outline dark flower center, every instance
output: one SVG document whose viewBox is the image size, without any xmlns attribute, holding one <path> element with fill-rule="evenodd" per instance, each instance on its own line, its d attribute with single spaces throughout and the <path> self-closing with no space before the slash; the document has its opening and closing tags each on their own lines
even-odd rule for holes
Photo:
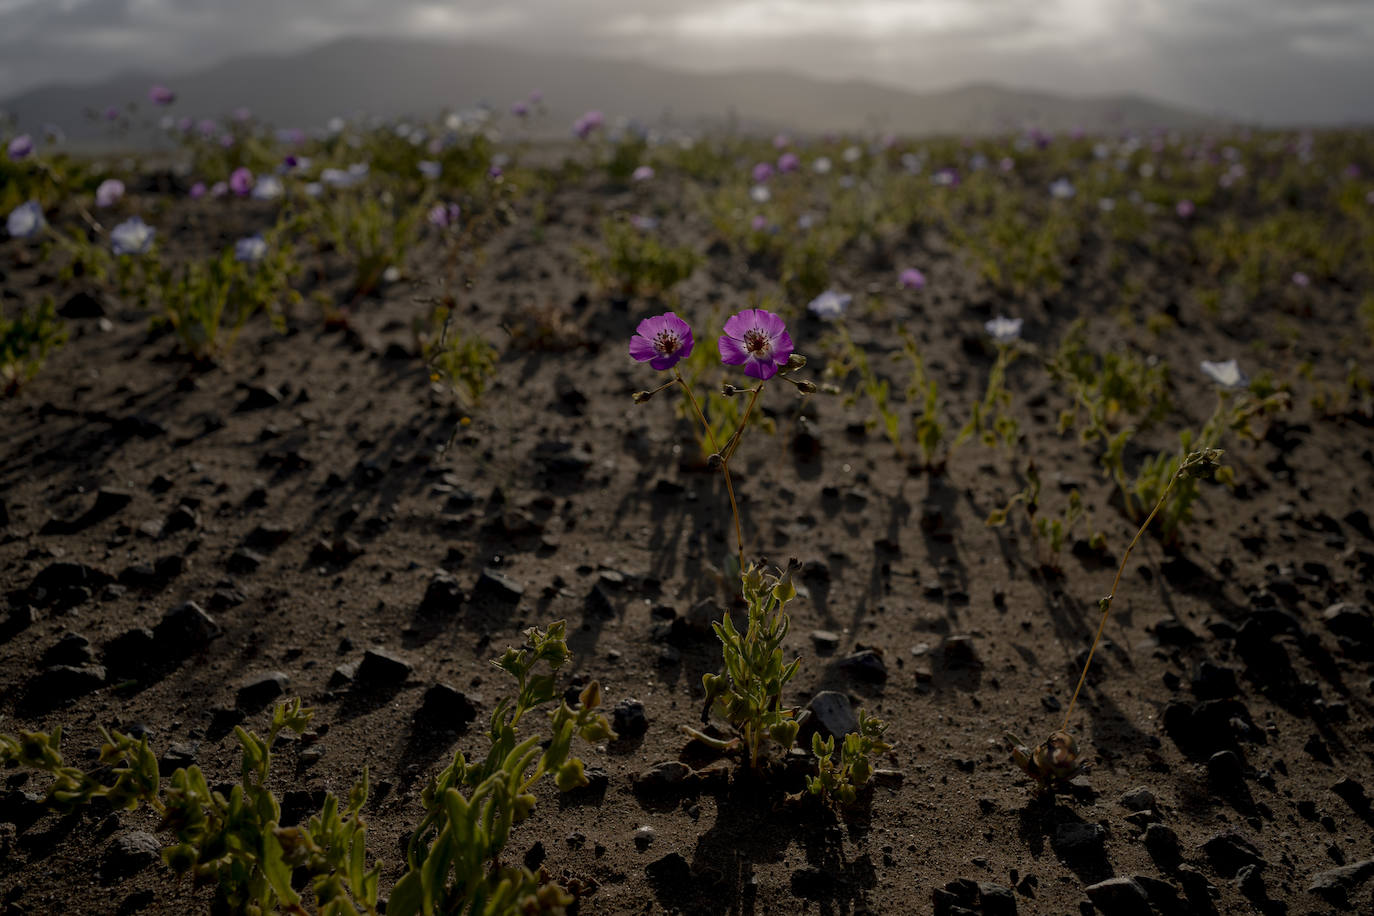
<svg viewBox="0 0 1374 916">
<path fill-rule="evenodd" d="M 655 351 L 663 355 L 669 355 L 674 353 L 681 347 L 681 340 L 676 332 L 669 330 L 661 330 L 653 337 L 653 344 Z"/>
<path fill-rule="evenodd" d="M 744 348 L 752 356 L 759 358 L 767 357 L 771 353 L 772 347 L 772 340 L 765 331 L 756 328 L 746 332 L 743 339 Z"/>
</svg>

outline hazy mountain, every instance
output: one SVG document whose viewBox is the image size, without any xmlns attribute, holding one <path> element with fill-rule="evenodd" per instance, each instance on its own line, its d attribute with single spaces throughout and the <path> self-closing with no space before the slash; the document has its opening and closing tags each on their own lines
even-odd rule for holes
<svg viewBox="0 0 1374 916">
<path fill-rule="evenodd" d="M 873 130 L 903 134 L 985 133 L 1031 124 L 1050 129 L 1192 128 L 1216 123 L 1216 118 L 1132 96 L 1075 98 L 982 85 L 929 93 L 907 91 L 864 81 L 829 82 L 777 71 L 706 74 L 670 70 L 643 63 L 538 54 L 488 46 L 363 38 L 342 40 L 304 53 L 281 57 L 242 57 L 167 81 L 179 94 L 171 113 L 219 117 L 242 105 L 275 126 L 316 127 L 333 116 L 361 112 L 385 116 L 425 116 L 486 101 L 502 111 L 537 87 L 543 91 L 551 112 L 541 130 L 564 136 L 573 117 L 595 107 L 610 116 L 626 115 L 657 125 L 699 126 L 732 120 L 746 129 L 785 128 L 805 132 Z M 83 114 L 136 99 L 148 119 L 147 88 L 160 78 L 134 72 L 99 85 L 52 87 L 30 91 L 0 103 L 25 129 L 38 130 L 45 122 L 59 124 L 74 141 L 108 136 L 106 129 Z"/>
</svg>

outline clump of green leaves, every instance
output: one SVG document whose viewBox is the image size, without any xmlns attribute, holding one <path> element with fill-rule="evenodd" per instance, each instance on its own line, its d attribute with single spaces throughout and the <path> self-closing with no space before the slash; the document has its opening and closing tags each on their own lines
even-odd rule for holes
<svg viewBox="0 0 1374 916">
<path fill-rule="evenodd" d="M 190 873 L 197 884 L 215 885 L 219 906 L 243 913 L 306 912 L 292 875 L 307 877 L 321 916 L 376 916 L 379 867 L 366 868 L 366 827 L 359 815 L 368 794 L 366 774 L 350 793 L 345 807 L 330 793 L 318 814 L 304 826 L 282 827 L 280 804 L 268 786 L 274 740 L 284 729 L 304 733 L 312 714 L 297 701 L 276 708 L 265 740 L 240 727 L 234 729 L 242 750 L 241 779 L 226 795 L 210 788 L 198 765 L 177 769 L 163 784 L 157 758 L 144 739 L 104 731 L 98 768 L 88 773 L 66 764 L 60 750 L 61 728 L 49 734 L 21 732 L 18 738 L 0 734 L 0 763 L 45 771 L 53 778 L 47 793 L 47 804 L 64 812 L 100 798 L 117 810 L 134 810 L 145 804 L 161 816 L 160 830 L 171 833 L 175 841 L 162 851 L 165 863 L 179 874 Z"/>
<path fill-rule="evenodd" d="M 378 288 L 388 267 L 402 267 L 407 253 L 414 243 L 426 211 L 424 199 L 406 206 L 393 193 L 371 194 L 342 191 L 322 199 L 315 207 L 313 218 L 318 231 L 324 242 L 346 258 L 354 270 L 354 297 L 368 296 Z"/>
<path fill-rule="evenodd" d="M 689 277 L 700 261 L 699 255 L 690 247 L 665 245 L 652 231 L 641 230 L 624 221 L 608 220 L 603 225 L 604 252 L 583 248 L 581 255 L 583 267 L 591 279 L 603 290 L 615 290 L 626 296 L 660 294 L 668 291 Z"/>
<path fill-rule="evenodd" d="M 298 302 L 301 296 L 290 284 L 297 265 L 291 246 L 269 243 L 266 256 L 255 264 L 237 260 L 234 247 L 227 248 L 218 257 L 173 268 L 158 268 L 152 284 L 160 293 L 162 313 L 157 319 L 170 325 L 186 353 L 199 361 L 227 354 L 250 317 L 265 310 L 279 329 L 285 326 L 284 310 L 288 303 Z"/>
<path fill-rule="evenodd" d="M 866 714 L 861 708 L 858 712 L 858 731 L 845 735 L 836 760 L 836 742 L 833 736 L 823 739 L 818 732 L 812 736 L 812 751 L 817 763 L 817 776 L 807 778 L 807 789 L 811 794 L 842 805 L 851 805 L 857 800 L 857 795 L 869 782 L 874 772 L 873 759 L 893 747 L 884 740 L 887 725 L 877 718 Z"/>
<path fill-rule="evenodd" d="M 1016 442 L 1019 426 L 1010 414 L 1011 393 L 1006 384 L 1006 371 L 1020 352 L 1015 342 L 997 344 L 997 354 L 990 372 L 983 398 L 972 405 L 969 419 L 961 429 L 951 446 L 951 451 L 976 435 L 987 447 L 995 447 L 999 441 L 1009 448 Z"/>
<path fill-rule="evenodd" d="M 1143 358 L 1129 351 L 1117 351 L 1099 354 L 1088 348 L 1086 322 L 1080 319 L 1071 326 L 1047 366 L 1052 379 L 1067 386 L 1074 399 L 1074 407 L 1061 413 L 1059 423 L 1061 434 L 1079 425 L 1082 442 L 1110 438 L 1125 420 L 1143 429 L 1167 415 L 1172 407 L 1168 387 L 1168 366 L 1163 361 Z"/>
<path fill-rule="evenodd" d="M 66 324 L 56 315 L 53 297 L 48 297 L 37 307 L 21 309 L 12 319 L 0 313 L 0 382 L 6 395 L 11 395 L 37 375 L 51 352 L 64 344 L 67 339 Z"/>
<path fill-rule="evenodd" d="M 826 373 L 827 377 L 842 383 L 850 374 L 858 372 L 862 393 L 872 405 L 878 417 L 865 422 L 870 427 L 881 421 L 884 433 L 898 454 L 902 454 L 902 435 L 900 425 L 900 416 L 890 401 L 890 380 L 880 377 L 873 368 L 865 350 L 854 341 L 842 323 L 837 323 L 837 330 L 841 343 L 839 355 L 828 363 Z M 852 406 L 858 401 L 859 391 L 846 396 L 845 406 Z"/>
<path fill-rule="evenodd" d="M 498 354 L 496 348 L 475 333 L 465 331 L 455 323 L 455 315 L 452 305 L 441 303 L 435 307 L 430 318 L 430 332 L 423 343 L 423 355 L 430 367 L 432 380 L 446 382 L 467 406 L 477 406 L 496 369 Z"/>
<path fill-rule="evenodd" d="M 407 871 L 392 891 L 386 908 L 389 916 L 442 913 L 466 914 L 559 913 L 574 900 L 562 887 L 527 868 L 501 861 L 511 830 L 531 815 L 537 801 L 531 790 L 548 773 L 562 792 L 588 784 L 580 760 L 570 754 L 576 735 L 591 744 L 615 737 L 600 708 L 601 690 L 595 681 L 582 690 L 576 710 L 563 701 L 548 715 L 548 728 L 522 737 L 517 729 L 526 715 L 558 699 L 556 675 L 569 658 L 564 621 L 558 621 L 545 630 L 527 629 L 525 647 L 509 649 L 493 664 L 518 682 L 516 696 L 502 700 L 492 715 L 489 734 L 491 744 L 485 760 L 469 762 L 461 751 L 421 794 L 426 815 L 411 836 L 407 849 Z"/>
<path fill-rule="evenodd" d="M 732 727 L 738 737 L 724 742 L 685 726 L 684 730 L 690 736 L 722 751 L 743 747 L 752 768 L 758 769 L 771 743 L 778 745 L 784 753 L 794 745 L 799 725 L 794 708 L 783 707 L 782 691 L 799 670 L 800 658 L 786 664 L 781 646 L 790 628 L 785 606 L 796 594 L 791 567 L 775 576 L 752 564 L 742 574 L 743 596 L 748 608 L 748 622 L 743 634 L 736 628 L 728 613 L 711 625 L 722 645 L 725 673 L 704 675 L 705 701 L 704 720 L 712 713 Z"/>
<path fill-rule="evenodd" d="M 913 434 L 921 451 L 923 467 L 928 470 L 935 470 L 943 466 L 944 462 L 935 460 L 940 444 L 945 440 L 945 426 L 941 419 L 942 408 L 937 382 L 927 374 L 924 362 L 913 338 L 903 329 L 904 350 L 911 364 L 911 375 L 906 394 L 908 403 L 913 405 L 912 416 Z"/>
</svg>

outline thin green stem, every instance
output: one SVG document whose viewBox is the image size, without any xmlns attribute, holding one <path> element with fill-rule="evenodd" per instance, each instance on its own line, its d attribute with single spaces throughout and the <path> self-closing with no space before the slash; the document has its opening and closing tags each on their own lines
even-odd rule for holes
<svg viewBox="0 0 1374 916">
<path fill-rule="evenodd" d="M 720 455 L 722 472 L 730 504 L 737 536 L 737 549 L 740 571 L 744 569 L 744 556 L 741 520 L 728 463 L 728 458 L 721 453 L 713 432 L 703 413 L 692 389 L 681 375 L 678 369 L 674 367 L 674 376 L 685 392 L 711 444 L 714 453 Z"/>
<path fill-rule="evenodd" d="M 1111 605 L 1123 574 L 1126 563 L 1132 551 L 1166 501 L 1175 484 L 1182 474 L 1182 465 L 1171 478 L 1163 493 L 1150 514 L 1138 530 L 1124 552 L 1109 594 L 1101 600 L 1102 614 L 1095 636 L 1074 692 L 1068 705 L 1062 731 L 1067 731 L 1076 700 L 1084 683 L 1096 649 L 1101 639 L 1108 617 Z"/>
</svg>

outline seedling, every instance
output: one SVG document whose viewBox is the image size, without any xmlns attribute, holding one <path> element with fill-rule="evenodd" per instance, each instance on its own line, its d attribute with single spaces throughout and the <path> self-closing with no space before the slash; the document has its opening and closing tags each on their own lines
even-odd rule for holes
<svg viewBox="0 0 1374 916">
<path fill-rule="evenodd" d="M 690 276 L 701 259 L 692 248 L 665 245 L 653 231 L 636 228 L 625 221 L 609 220 L 603 224 L 604 253 L 584 248 L 581 253 L 583 269 L 602 290 L 613 290 L 625 296 L 655 295 L 667 292 Z"/>
<path fill-rule="evenodd" d="M 812 735 L 812 752 L 817 762 L 817 776 L 807 778 L 807 789 L 810 794 L 820 797 L 833 804 L 850 805 L 855 803 L 858 794 L 869 782 L 874 772 L 873 759 L 893 747 L 884 740 L 887 725 L 860 709 L 857 716 L 859 727 L 858 731 L 847 734 L 840 745 L 839 760 L 835 760 L 835 737 L 831 736 L 823 740 L 818 732 Z"/>
<path fill-rule="evenodd" d="M 66 324 L 57 316 L 53 298 L 47 296 L 39 306 L 20 310 L 13 319 L 0 315 L 0 382 L 6 396 L 12 395 L 37 375 L 51 352 L 65 344 L 67 337 Z"/>
</svg>

